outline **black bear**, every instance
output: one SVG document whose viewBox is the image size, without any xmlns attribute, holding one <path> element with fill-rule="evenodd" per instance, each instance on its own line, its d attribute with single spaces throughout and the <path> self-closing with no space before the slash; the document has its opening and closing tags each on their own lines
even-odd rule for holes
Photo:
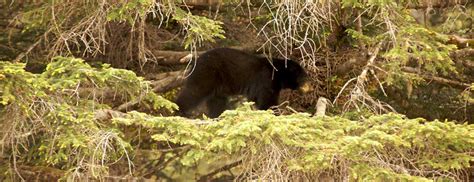
<svg viewBox="0 0 474 182">
<path fill-rule="evenodd" d="M 208 110 L 208 116 L 212 118 L 218 117 L 222 112 L 228 108 L 229 96 L 242 95 L 250 101 L 255 102 L 257 109 L 265 110 L 274 105 L 278 104 L 279 93 L 281 89 L 292 89 L 294 90 L 303 88 L 307 90 L 306 74 L 302 67 L 294 61 L 281 59 L 273 59 L 271 64 L 266 57 L 258 57 L 238 50 L 227 48 L 217 48 L 208 51 L 199 56 L 194 69 L 186 80 L 176 102 L 182 115 L 188 116 L 190 111 L 205 100 Z"/>
</svg>

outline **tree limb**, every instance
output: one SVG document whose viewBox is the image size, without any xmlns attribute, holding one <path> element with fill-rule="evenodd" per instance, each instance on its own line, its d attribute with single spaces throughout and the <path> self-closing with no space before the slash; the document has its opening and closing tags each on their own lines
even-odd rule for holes
<svg viewBox="0 0 474 182">
<path fill-rule="evenodd" d="M 190 51 L 166 51 L 159 50 L 155 51 L 152 51 L 153 55 L 155 55 L 159 64 L 168 65 L 175 65 L 184 64 L 188 63 L 190 59 L 182 59 L 185 58 L 190 58 L 191 56 L 192 55 L 188 52 Z M 202 52 L 197 52 L 197 55 L 204 53 Z"/>
<path fill-rule="evenodd" d="M 95 114 L 94 117 L 95 120 L 104 121 L 112 119 L 118 117 L 123 117 L 127 114 L 121 112 L 109 109 L 102 109 L 100 110 L 96 110 L 94 114 Z"/>
<path fill-rule="evenodd" d="M 449 41 L 446 43 L 458 45 L 456 46 L 461 49 L 469 47 L 472 48 L 474 48 L 474 39 L 469 39 L 465 38 L 455 35 L 451 35 Z"/>
<path fill-rule="evenodd" d="M 430 75 L 428 74 L 419 73 L 416 68 L 407 67 L 403 67 L 402 70 L 403 71 L 405 72 L 417 74 L 424 78 L 426 80 L 435 82 L 439 84 L 441 84 L 449 86 L 456 88 L 462 89 L 463 90 L 471 86 L 470 84 L 464 83 L 457 81 L 444 78 Z"/>
<path fill-rule="evenodd" d="M 27 55 L 36 47 L 42 42 L 43 38 L 40 38 L 40 39 L 30 46 L 26 51 L 19 54 L 13 61 L 15 63 L 19 62 L 22 59 Z"/>
<path fill-rule="evenodd" d="M 367 62 L 366 66 L 363 70 L 359 76 L 357 81 L 361 83 L 366 81 L 367 79 L 367 75 L 369 68 L 373 65 L 375 60 L 378 55 L 378 53 L 382 45 L 382 42 L 380 42 L 375 48 L 373 52 L 373 53 L 370 54 L 371 56 Z"/>
<path fill-rule="evenodd" d="M 200 177 L 198 181 L 200 182 L 209 181 L 210 178 L 215 175 L 221 172 L 229 170 L 241 164 L 242 164 L 242 160 L 240 160 L 226 165 L 207 174 Z"/>
<path fill-rule="evenodd" d="M 149 80 L 153 80 L 158 81 L 169 77 L 173 77 L 177 76 L 184 73 L 183 72 L 182 70 L 179 71 L 174 71 L 162 73 L 146 76 L 146 79 Z"/>
<path fill-rule="evenodd" d="M 131 107 L 136 105 L 140 102 L 142 101 L 146 94 L 143 92 L 138 98 L 133 100 L 120 105 L 121 106 L 116 107 L 115 109 L 119 111 L 125 112 L 126 111 Z"/>
<path fill-rule="evenodd" d="M 160 74 L 155 77 L 163 79 L 156 81 L 152 81 L 151 86 L 153 87 L 152 91 L 156 93 L 161 93 L 166 92 L 172 89 L 176 88 L 180 86 L 184 83 L 184 71 L 174 71 L 176 72 L 171 72 Z M 144 98 L 145 94 L 146 93 L 142 93 L 137 99 L 127 102 L 121 105 L 116 108 L 118 111 L 125 111 L 129 109 L 131 107 L 137 104 Z"/>
<path fill-rule="evenodd" d="M 18 168 L 20 174 L 21 174 L 25 181 L 57 181 L 67 172 L 62 170 L 55 168 L 44 166 L 30 166 L 20 165 Z"/>
<path fill-rule="evenodd" d="M 363 57 L 359 57 L 355 58 L 351 58 L 345 62 L 344 62 L 336 67 L 334 71 L 335 75 L 346 75 L 353 70 L 361 67 L 367 64 L 367 60 L 363 60 Z M 462 61 L 463 66 L 474 68 L 474 63 L 471 61 L 466 61 L 461 58 L 472 57 L 474 56 L 474 49 L 472 48 L 464 48 L 466 49 L 462 49 L 452 52 L 449 56 L 456 62 Z"/>
<path fill-rule="evenodd" d="M 184 77 L 184 71 L 179 71 L 175 72 L 172 72 L 172 75 L 158 81 L 155 81 L 150 84 L 153 86 L 153 91 L 156 92 L 161 93 L 166 92 L 172 89 L 176 88 L 180 86 L 184 83 L 185 78 Z"/>
<path fill-rule="evenodd" d="M 468 48 L 464 49 L 458 50 L 450 54 L 451 57 L 455 59 L 463 58 L 468 57 L 474 57 L 474 49 L 472 48 Z"/>
</svg>

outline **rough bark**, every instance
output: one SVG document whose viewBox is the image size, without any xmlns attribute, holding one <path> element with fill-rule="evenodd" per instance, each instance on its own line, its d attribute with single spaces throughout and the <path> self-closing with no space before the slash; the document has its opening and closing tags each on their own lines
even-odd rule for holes
<svg viewBox="0 0 474 182">
<path fill-rule="evenodd" d="M 183 84 L 185 79 L 184 75 L 184 71 L 176 71 L 174 72 L 170 72 L 162 74 L 167 76 L 166 77 L 157 81 L 152 82 L 153 90 L 155 92 L 161 93 L 166 92 L 173 89 L 178 87 L 182 85 Z"/>
</svg>

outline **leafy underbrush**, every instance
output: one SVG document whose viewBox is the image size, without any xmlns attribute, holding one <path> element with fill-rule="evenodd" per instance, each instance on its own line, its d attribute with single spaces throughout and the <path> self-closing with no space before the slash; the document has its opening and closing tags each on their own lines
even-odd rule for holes
<svg viewBox="0 0 474 182">
<path fill-rule="evenodd" d="M 250 104 L 226 112 L 217 119 L 196 120 L 179 117 L 154 116 L 136 111 L 125 113 L 112 110 L 115 103 L 103 98 L 111 92 L 123 101 L 141 100 L 139 106 L 154 109 L 164 108 L 171 111 L 176 109 L 176 105 L 150 91 L 148 82 L 129 71 L 111 68 L 106 65 L 95 68 L 90 66 L 80 59 L 56 57 L 42 74 L 35 74 L 24 71 L 24 64 L 0 62 L 0 134 L 3 160 L 9 162 L 0 167 L 10 169 L 0 175 L 4 178 L 15 178 L 22 175 L 21 166 L 47 166 L 63 170 L 65 179 L 106 178 L 112 175 L 146 177 L 136 171 L 146 166 L 160 171 L 161 176 L 174 179 L 206 179 L 229 175 L 234 179 L 249 180 L 253 179 L 268 180 L 303 180 L 332 178 L 338 180 L 360 181 L 415 180 L 419 181 L 442 180 L 460 181 L 468 180 L 469 162 L 474 159 L 474 126 L 446 121 L 427 121 L 423 119 L 409 119 L 397 114 L 374 115 L 363 119 L 350 119 L 343 117 L 314 117 L 306 113 L 277 116 L 270 111 L 253 111 Z M 146 142 L 152 144 L 145 149 L 155 151 L 151 165 L 138 163 L 136 153 L 143 150 Z M 109 119 L 99 118 L 97 114 L 105 110 L 112 113 Z M 118 164 L 127 170 L 121 174 L 112 173 Z M 206 165 L 206 171 L 198 170 Z M 142 142 L 136 142 L 138 136 Z"/>
</svg>

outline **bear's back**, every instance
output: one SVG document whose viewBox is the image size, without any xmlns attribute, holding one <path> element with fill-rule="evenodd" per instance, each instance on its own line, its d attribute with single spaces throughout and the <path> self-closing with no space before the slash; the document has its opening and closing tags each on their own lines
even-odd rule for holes
<svg viewBox="0 0 474 182">
<path fill-rule="evenodd" d="M 203 54 L 198 58 L 193 74 L 206 75 L 226 79 L 222 81 L 242 82 L 246 82 L 250 79 L 252 79 L 256 76 L 263 76 L 256 73 L 272 71 L 268 69 L 270 64 L 265 60 L 256 56 L 246 53 L 242 51 L 228 48 L 217 48 L 208 51 Z"/>
<path fill-rule="evenodd" d="M 206 52 L 199 57 L 197 61 L 197 65 L 217 67 L 216 68 L 224 69 L 229 67 L 239 69 L 244 69 L 248 70 L 250 68 L 260 67 L 266 64 L 266 62 L 264 62 L 258 57 L 239 50 L 228 48 L 216 48 Z"/>
<path fill-rule="evenodd" d="M 187 83 L 198 83 L 203 87 L 212 87 L 218 92 L 222 92 L 230 94 L 236 94 L 249 92 L 250 89 L 262 84 L 267 84 L 270 86 L 271 82 L 264 82 L 259 80 L 269 80 L 272 76 L 272 68 L 268 61 L 264 58 L 262 58 L 246 53 L 242 51 L 228 48 L 217 48 L 208 51 L 199 56 L 195 66 L 190 75 L 187 79 Z"/>
</svg>

